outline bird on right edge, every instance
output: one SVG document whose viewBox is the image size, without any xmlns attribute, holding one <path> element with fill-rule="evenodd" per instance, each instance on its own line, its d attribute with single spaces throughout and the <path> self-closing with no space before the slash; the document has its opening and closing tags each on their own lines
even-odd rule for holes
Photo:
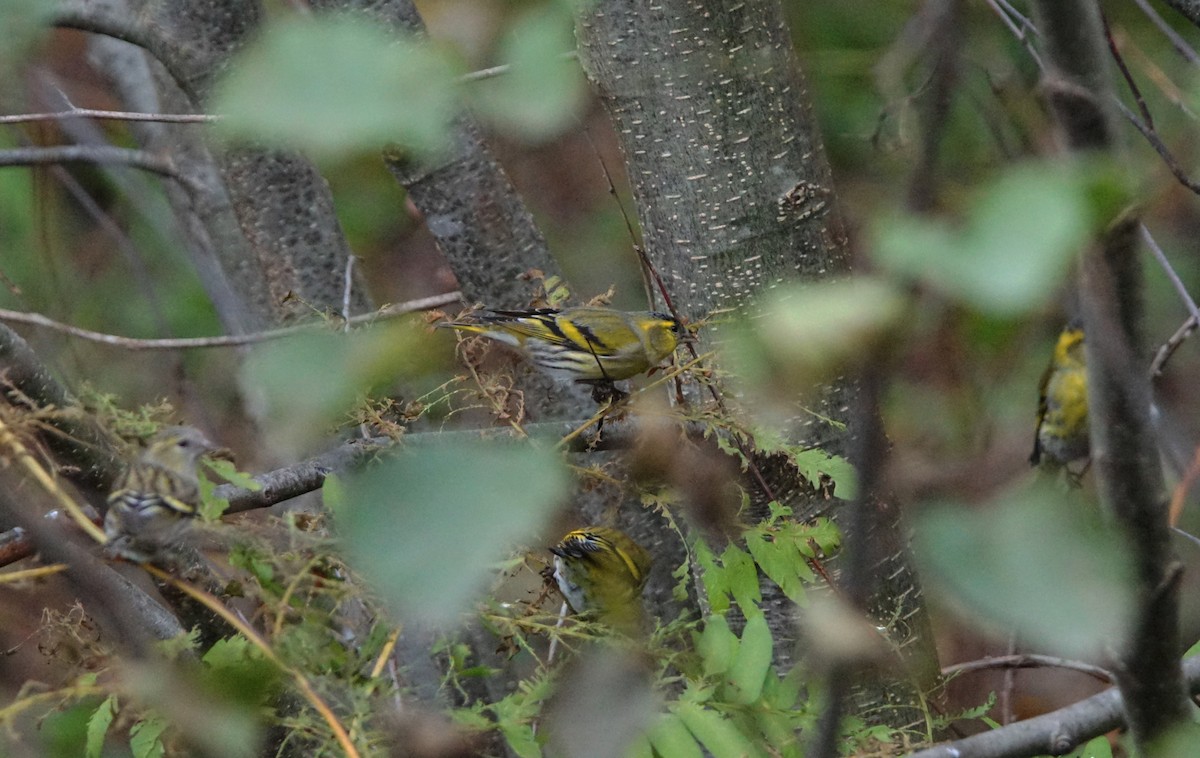
<svg viewBox="0 0 1200 758">
<path fill-rule="evenodd" d="M 1054 470 L 1065 468 L 1071 463 L 1089 457 L 1089 434 L 1086 361 L 1083 329 L 1080 321 L 1072 320 L 1061 333 L 1056 343 L 1051 361 L 1041 379 L 1036 429 L 1033 450 L 1029 460 L 1032 465 Z"/>
</svg>

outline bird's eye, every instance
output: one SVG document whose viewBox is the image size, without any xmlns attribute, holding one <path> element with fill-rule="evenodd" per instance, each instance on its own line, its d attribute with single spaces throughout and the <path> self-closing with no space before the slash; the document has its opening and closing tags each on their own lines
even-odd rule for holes
<svg viewBox="0 0 1200 758">
<path fill-rule="evenodd" d="M 192 446 L 192 440 L 186 439 L 181 439 L 177 441 L 177 446 L 181 448 L 186 449 Z"/>
</svg>

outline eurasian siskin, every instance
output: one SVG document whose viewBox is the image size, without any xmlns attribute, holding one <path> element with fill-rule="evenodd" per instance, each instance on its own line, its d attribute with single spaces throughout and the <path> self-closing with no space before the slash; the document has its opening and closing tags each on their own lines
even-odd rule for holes
<svg viewBox="0 0 1200 758">
<path fill-rule="evenodd" d="M 127 468 L 110 494 L 104 524 L 108 550 L 114 554 L 139 563 L 153 559 L 159 552 L 175 543 L 186 529 L 199 501 L 198 460 L 207 453 L 217 449 L 200 431 L 191 427 L 176 426 L 163 428 L 151 440 L 139 459 Z"/>
<path fill-rule="evenodd" d="M 591 615 L 616 628 L 627 630 L 636 628 L 643 617 L 641 594 L 651 566 L 651 558 L 648 552 L 622 531 L 610 527 L 592 526 L 570 532 L 556 545 L 550 549 L 554 556 L 554 579 L 573 612 Z"/>
<path fill-rule="evenodd" d="M 1058 468 L 1089 455 L 1088 404 L 1084 333 L 1080 323 L 1074 320 L 1060 333 L 1051 361 L 1041 380 L 1035 439 L 1030 464 Z"/>
<path fill-rule="evenodd" d="M 520 311 L 495 310 L 485 312 L 478 322 L 450 322 L 441 325 L 462 331 L 476 333 L 514 347 L 533 363 L 556 379 L 595 384 L 608 384 L 644 373 L 657 366 L 673 353 L 684 335 L 684 327 L 671 316 L 654 312 L 628 312 L 599 307 L 574 307 L 561 310 L 539 309 Z"/>
</svg>

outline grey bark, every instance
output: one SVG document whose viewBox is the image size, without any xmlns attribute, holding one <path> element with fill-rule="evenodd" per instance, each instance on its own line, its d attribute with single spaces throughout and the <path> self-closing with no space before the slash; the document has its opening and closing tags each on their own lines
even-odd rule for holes
<svg viewBox="0 0 1200 758">
<path fill-rule="evenodd" d="M 529 306 L 531 287 L 520 275 L 533 268 L 561 277 L 561 271 L 550 254 L 544 238 L 506 174 L 484 142 L 478 125 L 467 115 L 452 124 L 449 151 L 434 161 L 420 162 L 399 150 L 386 150 L 383 157 L 389 169 L 424 216 L 426 224 L 455 273 L 466 301 L 496 308 L 521 308 Z M 315 0 L 314 7 L 323 11 L 348 11 L 365 14 L 401 34 L 424 36 L 426 27 L 411 0 Z"/>
<path fill-rule="evenodd" d="M 632 0 L 613 0 L 588 7 L 577 27 L 582 62 L 612 116 L 627 162 L 647 251 L 680 311 L 693 319 L 719 309 L 753 313 L 759 294 L 785 281 L 818 281 L 846 275 L 849 267 L 834 209 L 830 171 L 808 106 L 806 89 L 778 3 L 770 0 L 732 4 L 694 0 L 669 0 L 649 6 Z M 931 659 L 932 642 L 898 531 L 898 513 L 885 513 L 883 534 L 873 535 L 888 545 L 872 568 L 881 581 L 870 592 L 869 606 L 876 618 L 888 625 L 895 645 L 921 659 Z M 760 514 L 771 495 L 793 506 L 802 519 L 817 515 L 830 508 L 786 461 L 758 458 L 770 494 L 751 483 Z M 871 718 L 899 725 L 912 720 L 914 699 L 903 684 L 888 682 L 859 690 L 858 711 L 876 710 Z M 773 586 L 764 586 L 764 603 L 778 647 L 777 666 L 790 665 L 793 607 Z M 839 455 L 847 453 L 847 436 L 834 425 L 806 420 L 797 437 Z M 814 410 L 841 423 L 848 421 L 853 392 L 844 384 L 828 388 Z M 708 328 L 700 337 L 711 339 L 717 330 Z"/>
<path fill-rule="evenodd" d="M 316 309 L 341 313 L 343 298 L 343 272 L 350 253 L 333 210 L 332 198 L 326 182 L 303 157 L 291 153 L 248 148 L 229 150 L 207 144 L 203 127 L 161 124 L 138 127 L 148 149 L 168 152 L 184 172 L 203 183 L 203 192 L 168 191 L 178 218 L 182 220 L 194 263 L 229 331 L 244 332 L 289 323 Z M 108 0 L 100 3 L 67 2 L 55 17 L 57 25 L 89 31 L 138 45 L 155 60 L 148 64 L 155 88 L 147 89 L 145 75 L 129 78 L 138 65 L 110 49 L 97 51 L 96 60 L 113 64 L 110 75 L 132 107 L 204 112 L 215 79 L 262 21 L 262 9 L 255 0 L 212 0 L 197 3 Z M 357 286 L 352 294 L 351 310 L 357 314 L 371 307 L 363 287 Z"/>
</svg>

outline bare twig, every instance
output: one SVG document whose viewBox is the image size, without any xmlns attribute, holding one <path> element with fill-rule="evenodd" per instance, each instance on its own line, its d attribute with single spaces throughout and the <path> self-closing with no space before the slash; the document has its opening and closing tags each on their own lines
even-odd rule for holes
<svg viewBox="0 0 1200 758">
<path fill-rule="evenodd" d="M 1044 69 L 1044 65 L 1034 45 L 1030 35 L 1026 34 L 1026 30 L 1032 32 L 1032 36 L 1038 35 L 1038 31 L 1029 18 L 1020 13 L 1009 3 L 1002 0 L 987 0 L 988 4 L 1012 33 L 1024 46 L 1039 69 Z"/>
<path fill-rule="evenodd" d="M 1200 195 L 1200 183 L 1190 178 L 1182 166 L 1154 129 L 1145 125 L 1120 101 L 1116 100 L 1116 105 L 1123 115 L 1143 136 L 1160 156 L 1173 176 L 1183 185 L 1193 192 Z"/>
<path fill-rule="evenodd" d="M 987 670 L 1000 669 L 1045 668 L 1059 668 L 1071 670 L 1086 674 L 1106 683 L 1112 683 L 1113 679 L 1112 673 L 1101 667 L 1084 662 L 1037 654 L 1011 654 L 1002 656 L 994 656 L 947 666 L 941 669 L 942 675 L 947 677 Z"/>
<path fill-rule="evenodd" d="M 105 145 L 90 146 L 78 145 L 63 145 L 58 146 L 31 148 L 17 148 L 0 150 L 0 167 L 47 165 L 69 163 L 109 164 L 126 165 L 160 175 L 175 180 L 193 194 L 202 192 L 204 188 L 202 184 L 180 172 L 169 158 L 152 154 L 145 151 Z"/>
<path fill-rule="evenodd" d="M 1187 337 L 1193 332 L 1200 321 L 1200 309 L 1188 292 L 1186 286 L 1171 265 L 1165 254 L 1144 225 L 1141 225 L 1141 233 L 1143 240 L 1150 249 L 1186 306 L 1189 312 L 1189 317 L 1170 339 L 1157 352 L 1151 366 L 1151 379 L 1160 377 L 1166 362 Z"/>
<path fill-rule="evenodd" d="M 1138 106 L 1139 111 L 1147 127 L 1151 130 L 1155 129 L 1152 117 L 1136 82 L 1128 68 L 1112 34 L 1106 15 L 1102 11 L 1100 15 L 1105 38 L 1111 57 L 1115 62 Z"/>
<path fill-rule="evenodd" d="M 304 324 L 249 334 L 213 337 L 166 339 L 137 339 L 102 333 L 61 323 L 40 314 L 0 309 L 0 321 L 29 324 L 58 331 L 81 339 L 130 350 L 173 350 L 237 346 L 267 341 L 319 329 L 324 323 Z M 375 312 L 353 316 L 346 320 L 346 324 L 359 324 L 452 304 L 461 300 L 461 294 L 456 291 L 386 306 Z"/>
<path fill-rule="evenodd" d="M 342 310 L 341 315 L 344 322 L 344 327 L 347 332 L 351 325 L 351 307 L 354 279 L 353 272 L 356 259 L 354 255 L 348 255 L 345 264 L 343 280 L 343 289 Z"/>
<path fill-rule="evenodd" d="M 1159 348 L 1151 364 L 1151 378 L 1157 378 L 1161 377 L 1165 364 L 1182 343 L 1194 332 L 1200 322 L 1193 316 L 1189 316 L 1170 338 Z"/>
<path fill-rule="evenodd" d="M 494 78 L 511 73 L 511 64 L 503 64 L 492 67 L 469 72 L 458 77 L 458 81 L 462 83 L 467 83 Z M 564 62 L 578 59 L 578 51 L 569 51 L 560 54 L 559 60 Z"/>
<path fill-rule="evenodd" d="M 16 124 L 40 121 L 58 121 L 81 118 L 138 122 L 183 123 L 212 123 L 220 120 L 222 116 L 202 114 L 160 114 L 136 112 L 101 110 L 82 108 L 73 108 L 66 111 L 0 115 L 0 124 Z"/>
<path fill-rule="evenodd" d="M 1159 29 L 1183 58 L 1193 65 L 1200 66 L 1200 54 L 1169 25 L 1146 0 L 1133 0 L 1143 12 Z"/>
</svg>

